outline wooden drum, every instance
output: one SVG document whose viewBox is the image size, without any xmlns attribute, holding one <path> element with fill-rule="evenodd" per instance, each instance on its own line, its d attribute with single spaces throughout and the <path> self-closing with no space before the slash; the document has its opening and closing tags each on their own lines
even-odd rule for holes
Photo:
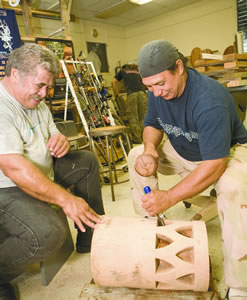
<svg viewBox="0 0 247 300">
<path fill-rule="evenodd" d="M 182 290 L 207 291 L 209 284 L 209 263 L 208 244 L 206 227 L 204 221 L 183 221 L 165 220 L 165 226 L 158 226 L 156 218 L 151 219 L 135 217 L 115 217 L 103 216 L 103 224 L 97 224 L 93 236 L 91 251 L 91 267 L 93 276 L 95 283 L 102 286 L 158 289 L 171 290 Z"/>
</svg>

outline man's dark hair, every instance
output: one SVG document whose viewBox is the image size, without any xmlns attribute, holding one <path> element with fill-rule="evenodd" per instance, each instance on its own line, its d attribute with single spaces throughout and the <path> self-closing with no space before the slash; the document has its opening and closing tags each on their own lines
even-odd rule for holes
<svg viewBox="0 0 247 300">
<path fill-rule="evenodd" d="M 184 66 L 185 70 L 187 69 L 187 61 L 188 61 L 186 57 L 184 57 L 184 55 L 182 53 L 178 52 L 179 56 L 179 59 L 181 59 Z M 175 71 L 177 67 L 176 61 L 172 66 L 170 66 L 167 70 L 171 71 Z"/>
</svg>

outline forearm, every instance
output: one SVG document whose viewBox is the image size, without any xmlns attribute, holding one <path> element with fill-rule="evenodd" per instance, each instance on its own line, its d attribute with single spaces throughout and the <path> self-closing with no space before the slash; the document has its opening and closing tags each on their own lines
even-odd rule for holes
<svg viewBox="0 0 247 300">
<path fill-rule="evenodd" d="M 177 184 L 170 189 L 168 191 L 169 200 L 171 201 L 171 206 L 172 206 L 179 202 L 197 195 L 202 192 L 206 189 L 218 179 L 222 175 L 226 168 L 227 158 L 215 160 L 209 161 L 204 162 Z"/>
<path fill-rule="evenodd" d="M 163 130 L 160 130 L 150 126 L 146 126 L 144 129 L 143 134 L 144 151 L 155 150 L 156 150 L 160 143 L 161 143 L 163 136 Z"/>
<path fill-rule="evenodd" d="M 50 203 L 55 204 L 62 207 L 64 206 L 64 202 L 68 200 L 72 195 L 63 188 L 57 184 L 52 181 L 46 176 L 35 166 L 30 162 L 20 155 L 1 155 L 1 161 L 5 160 L 4 166 L 2 163 L 1 168 L 4 174 L 10 178 L 14 183 L 29 195 L 42 201 Z"/>
</svg>

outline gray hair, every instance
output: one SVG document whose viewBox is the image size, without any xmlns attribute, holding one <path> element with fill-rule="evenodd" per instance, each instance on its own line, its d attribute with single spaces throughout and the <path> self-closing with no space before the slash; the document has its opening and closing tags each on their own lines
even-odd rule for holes
<svg viewBox="0 0 247 300">
<path fill-rule="evenodd" d="M 26 75 L 33 74 L 36 72 L 37 65 L 39 65 L 52 74 L 56 77 L 60 74 L 60 65 L 59 60 L 56 55 L 52 51 L 45 47 L 37 44 L 32 43 L 28 43 L 16 49 L 10 54 L 5 71 L 5 76 L 11 76 L 11 68 L 16 68 L 22 75 Z"/>
</svg>

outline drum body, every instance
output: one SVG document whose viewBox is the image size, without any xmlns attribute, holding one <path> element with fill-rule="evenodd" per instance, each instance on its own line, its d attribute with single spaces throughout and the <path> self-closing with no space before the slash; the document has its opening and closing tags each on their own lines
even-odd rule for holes
<svg viewBox="0 0 247 300">
<path fill-rule="evenodd" d="M 102 286 L 117 287 L 143 288 L 171 290 L 184 290 L 207 291 L 209 284 L 209 265 L 208 242 L 205 223 L 202 221 L 183 221 L 165 220 L 166 226 L 158 226 L 156 218 L 152 219 L 133 217 L 114 217 L 104 216 L 103 223 L 97 225 L 94 231 L 91 249 L 91 267 L 93 276 L 95 283 Z"/>
</svg>

